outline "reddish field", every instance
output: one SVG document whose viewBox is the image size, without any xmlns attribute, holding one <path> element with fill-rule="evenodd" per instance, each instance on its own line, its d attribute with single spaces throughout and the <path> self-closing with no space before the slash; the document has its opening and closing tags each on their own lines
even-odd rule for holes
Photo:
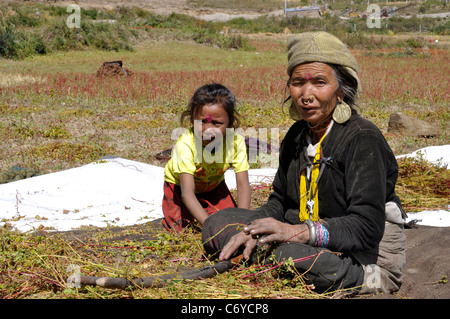
<svg viewBox="0 0 450 319">
<path fill-rule="evenodd" d="M 132 69 L 133 75 L 129 77 L 100 78 L 93 72 L 26 74 L 40 81 L 25 80 L 14 85 L 0 86 L 0 137 L 4 142 L 1 147 L 3 157 L 0 161 L 0 169 L 6 169 L 17 163 L 34 167 L 42 171 L 54 171 L 86 163 L 109 153 L 122 157 L 145 161 L 158 165 L 163 165 L 153 159 L 155 154 L 172 146 L 171 131 L 179 125 L 179 117 L 188 100 L 198 86 L 207 82 L 218 82 L 230 87 L 240 102 L 239 109 L 243 119 L 241 127 L 270 128 L 280 128 L 280 139 L 292 122 L 281 106 L 285 96 L 284 89 L 287 78 L 285 71 L 284 52 L 276 64 L 266 65 L 261 61 L 248 67 L 241 61 L 213 70 L 179 70 L 167 72 L 156 70 L 141 71 Z M 359 104 L 362 113 L 385 131 L 391 112 L 403 112 L 428 121 L 440 127 L 443 134 L 437 139 L 427 140 L 385 135 L 396 153 L 403 153 L 432 144 L 447 144 L 449 140 L 446 131 L 447 123 L 450 116 L 448 106 L 450 92 L 448 83 L 450 68 L 448 51 L 432 50 L 411 52 L 395 50 L 370 52 L 364 51 L 353 51 L 359 62 L 363 94 Z"/>
</svg>

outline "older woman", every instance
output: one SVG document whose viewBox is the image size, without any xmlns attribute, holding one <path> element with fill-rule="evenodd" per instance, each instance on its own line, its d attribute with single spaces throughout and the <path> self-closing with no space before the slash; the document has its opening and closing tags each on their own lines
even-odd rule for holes
<svg viewBox="0 0 450 319">
<path fill-rule="evenodd" d="M 219 260 L 225 260 L 240 254 L 246 259 L 254 258 L 256 247 L 267 245 L 272 248 L 270 255 L 280 261 L 292 257 L 295 266 L 318 291 L 355 287 L 360 292 L 391 292 L 399 289 L 402 277 L 402 269 L 405 263 L 405 236 L 403 232 L 404 214 L 394 189 L 398 173 L 398 168 L 393 152 L 376 126 L 359 115 L 353 108 L 361 90 L 356 59 L 340 40 L 325 32 L 302 33 L 291 38 L 288 44 L 288 79 L 287 88 L 291 102 L 289 113 L 295 121 L 283 140 L 280 151 L 279 167 L 273 182 L 273 191 L 266 204 L 254 211 L 233 208 L 220 211 L 206 220 L 202 234 L 205 250 L 211 254 L 219 253 Z"/>
</svg>

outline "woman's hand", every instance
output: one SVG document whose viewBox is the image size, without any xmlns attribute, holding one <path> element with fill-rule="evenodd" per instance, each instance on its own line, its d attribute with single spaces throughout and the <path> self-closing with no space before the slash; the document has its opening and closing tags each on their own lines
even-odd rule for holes
<svg viewBox="0 0 450 319">
<path fill-rule="evenodd" d="M 307 243 L 309 240 L 309 230 L 308 226 L 303 224 L 293 225 L 281 222 L 271 217 L 266 218 L 257 219 L 243 229 L 244 233 L 248 234 L 254 237 L 261 237 L 258 241 L 259 244 L 281 243 L 289 241 L 294 242 Z"/>
<path fill-rule="evenodd" d="M 257 239 L 253 238 L 249 235 L 243 232 L 240 232 L 232 237 L 228 243 L 224 247 L 221 252 L 219 256 L 219 261 L 230 259 L 231 255 L 241 246 L 245 246 L 243 253 L 244 259 L 249 259 L 251 253 L 255 247 L 257 243 Z"/>
<path fill-rule="evenodd" d="M 244 227 L 243 232 L 234 235 L 223 249 L 219 257 L 219 260 L 227 260 L 240 246 L 245 246 L 243 254 L 245 259 L 249 258 L 252 251 L 257 244 L 281 243 L 289 241 L 294 242 L 307 243 L 309 240 L 309 228 L 306 224 L 293 225 L 281 222 L 271 217 L 258 219 L 252 222 L 248 226 Z"/>
</svg>

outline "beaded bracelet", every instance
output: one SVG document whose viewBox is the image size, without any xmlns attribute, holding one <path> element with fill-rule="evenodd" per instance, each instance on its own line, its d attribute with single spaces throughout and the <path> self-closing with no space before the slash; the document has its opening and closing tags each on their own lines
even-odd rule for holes
<svg viewBox="0 0 450 319">
<path fill-rule="evenodd" d="M 316 238 L 314 246 L 319 247 L 325 247 L 328 245 L 329 239 L 329 232 L 326 227 L 322 224 L 318 222 L 316 222 L 314 223 L 316 230 Z"/>
</svg>

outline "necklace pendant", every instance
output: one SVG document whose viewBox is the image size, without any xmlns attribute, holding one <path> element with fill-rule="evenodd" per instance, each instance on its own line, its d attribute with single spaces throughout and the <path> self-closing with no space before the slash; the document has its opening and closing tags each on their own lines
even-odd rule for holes
<svg viewBox="0 0 450 319">
<path fill-rule="evenodd" d="M 313 215 L 313 210 L 314 204 L 314 200 L 311 199 L 306 202 L 307 210 L 308 208 L 310 215 L 310 219 Z"/>
</svg>

